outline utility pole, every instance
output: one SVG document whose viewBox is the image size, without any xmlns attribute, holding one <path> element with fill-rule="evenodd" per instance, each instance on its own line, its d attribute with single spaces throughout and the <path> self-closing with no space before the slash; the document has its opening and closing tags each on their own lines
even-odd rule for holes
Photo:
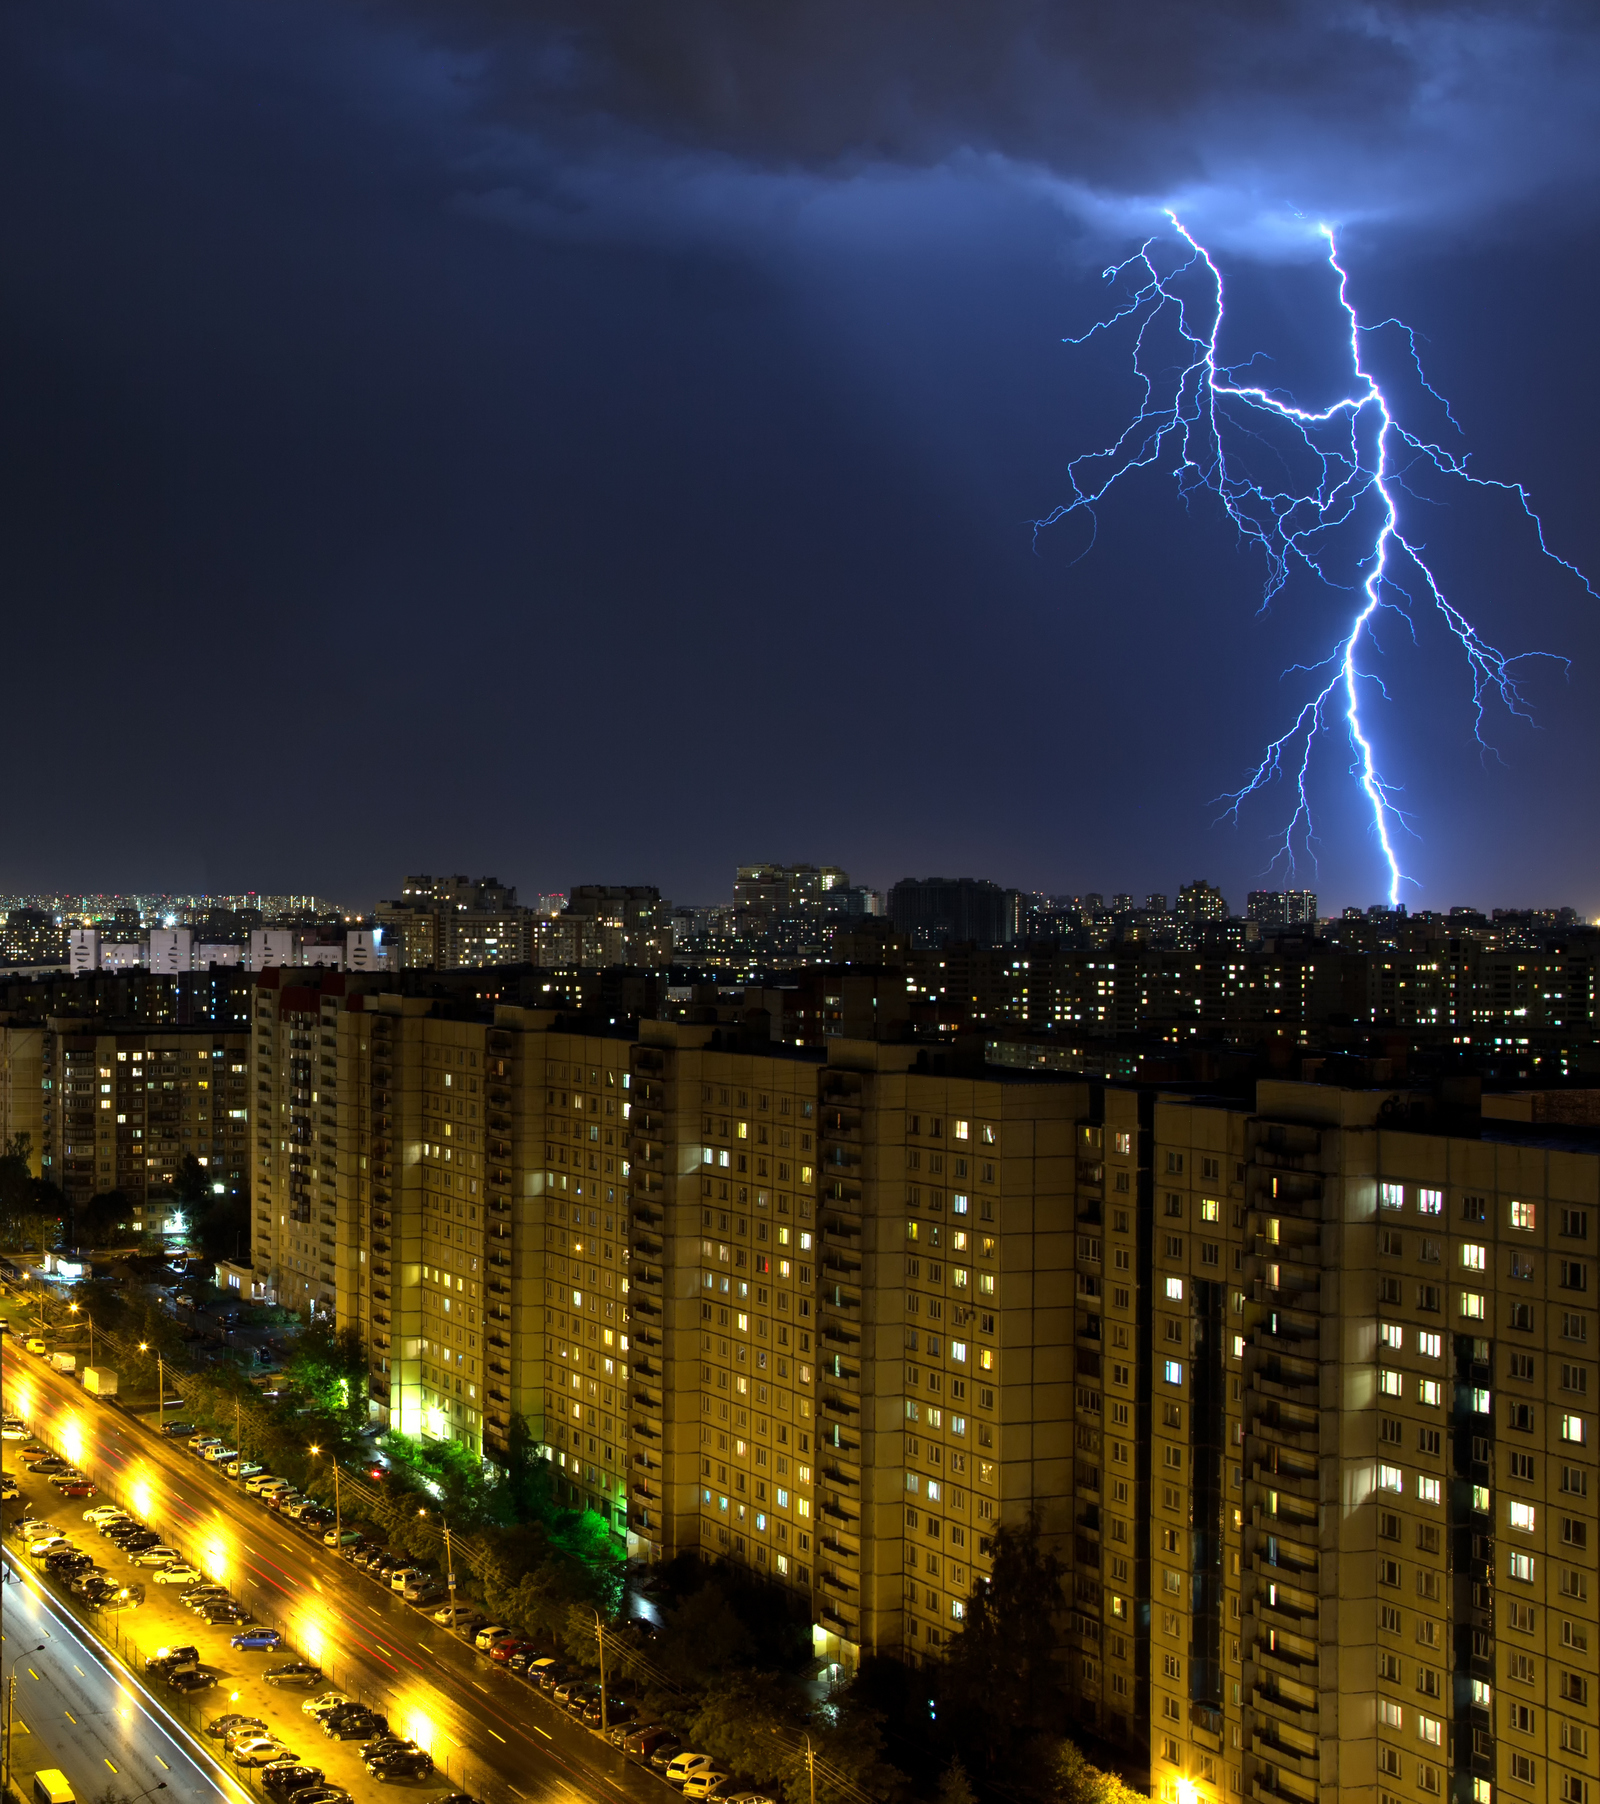
<svg viewBox="0 0 1600 1804">
<path fill-rule="evenodd" d="M 806 1760 L 808 1775 L 810 1804 L 816 1804 L 815 1789 L 815 1755 L 809 1734 L 806 1739 Z"/>
<path fill-rule="evenodd" d="M 9 1674 L 5 1702 L 3 1732 L 3 1748 L 0 1752 L 0 1787 L 8 1786 L 10 1778 L 12 1732 L 16 1683 L 15 1666 L 28 1658 L 28 1651 L 41 1652 L 45 1645 L 41 1643 L 31 1650 L 25 1651 L 13 1660 Z"/>
<path fill-rule="evenodd" d="M 158 1429 L 162 1426 L 164 1417 L 164 1365 L 162 1357 L 158 1350 L 157 1354 L 158 1372 Z M 149 1352 L 149 1346 L 145 1341 L 138 1343 L 140 1352 Z"/>
<path fill-rule="evenodd" d="M 608 1701 L 606 1679 L 604 1642 L 604 1628 L 600 1613 L 596 1610 L 596 1630 L 599 1659 L 601 1697 L 601 1726 L 603 1739 L 608 1736 Z"/>
</svg>

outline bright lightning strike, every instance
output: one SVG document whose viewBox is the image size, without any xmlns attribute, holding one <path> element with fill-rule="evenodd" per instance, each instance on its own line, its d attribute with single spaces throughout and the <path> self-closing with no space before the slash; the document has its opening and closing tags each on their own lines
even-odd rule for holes
<svg viewBox="0 0 1600 1804">
<path fill-rule="evenodd" d="M 1337 587 L 1326 566 L 1344 527 L 1358 532 L 1359 604 L 1344 635 L 1314 670 L 1328 677 L 1268 748 L 1241 788 L 1223 798 L 1234 820 L 1246 799 L 1287 775 L 1294 783 L 1294 807 L 1271 863 L 1312 854 L 1314 834 L 1308 786 L 1315 747 L 1342 722 L 1356 779 L 1386 868 L 1390 905 L 1398 904 L 1405 878 L 1396 848 L 1397 830 L 1405 825 L 1394 786 L 1383 776 L 1361 706 L 1364 687 L 1383 687 L 1363 664 L 1364 653 L 1377 651 L 1373 622 L 1387 608 L 1409 620 L 1413 598 L 1401 579 L 1419 583 L 1467 658 L 1479 744 L 1487 706 L 1497 699 L 1511 714 L 1528 719 L 1516 668 L 1530 654 L 1508 655 L 1485 640 L 1446 595 L 1416 541 L 1403 529 L 1399 504 L 1407 461 L 1419 459 L 1470 486 L 1514 496 L 1534 528 L 1541 551 L 1597 594 L 1581 571 L 1551 550 L 1524 485 L 1472 475 L 1466 456 L 1453 453 L 1404 426 L 1362 356 L 1364 336 L 1393 328 L 1403 333 L 1418 380 L 1456 426 L 1448 406 L 1426 380 L 1412 329 L 1392 318 L 1367 326 L 1359 321 L 1331 228 L 1320 227 L 1349 335 L 1350 392 L 1319 411 L 1297 406 L 1283 393 L 1240 378 L 1252 366 L 1222 363 L 1218 348 L 1225 317 L 1223 277 L 1208 251 L 1168 212 L 1179 246 L 1174 269 L 1159 270 L 1152 238 L 1133 256 L 1103 272 L 1108 281 L 1134 280 L 1131 294 L 1071 345 L 1126 326 L 1133 335 L 1133 367 L 1144 392 L 1138 413 L 1112 445 L 1078 456 L 1067 466 L 1073 495 L 1037 525 L 1042 528 L 1093 509 L 1124 475 L 1170 458 L 1183 497 L 1207 490 L 1217 496 L 1240 534 L 1263 551 L 1268 569 L 1263 607 L 1281 590 L 1297 564 Z M 1270 486 L 1249 473 L 1248 450 L 1274 450 L 1284 469 L 1308 452 L 1300 485 Z M 1171 327 L 1181 348 L 1177 368 L 1169 368 L 1160 335 Z M 1191 271 L 1198 278 L 1193 299 L 1182 281 Z"/>
</svg>

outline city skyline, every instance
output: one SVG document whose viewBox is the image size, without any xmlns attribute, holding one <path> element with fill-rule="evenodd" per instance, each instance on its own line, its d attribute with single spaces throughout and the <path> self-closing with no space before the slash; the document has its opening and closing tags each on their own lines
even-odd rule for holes
<svg viewBox="0 0 1600 1804">
<path fill-rule="evenodd" d="M 1102 310 L 1101 269 L 1134 251 L 1170 201 L 1230 266 L 1230 310 L 1282 379 L 1322 392 L 1328 286 L 1293 216 L 1338 222 L 1363 320 L 1407 319 L 1487 474 L 1522 477 L 1562 555 L 1600 568 L 1581 406 L 1594 384 L 1589 92 L 1594 36 L 1518 10 L 1433 10 L 1421 36 L 1283 9 L 1259 28 L 1170 7 L 1159 106 L 1137 77 L 1149 49 L 1124 35 L 1033 29 L 1009 4 L 968 26 L 935 8 L 901 112 L 883 43 L 848 31 L 857 79 L 842 79 L 820 13 L 798 8 L 785 54 L 716 4 L 642 60 L 621 12 L 581 22 L 574 87 L 552 92 L 539 51 L 554 17 L 420 4 L 392 17 L 290 5 L 262 19 L 187 1 L 154 27 L 112 8 L 9 15 L 0 114 L 9 167 L 40 171 L 13 207 L 23 280 L 0 301 L 11 372 L 5 542 L 19 668 L 49 666 L 70 621 L 74 710 L 98 731 L 57 733 L 53 685 L 29 683 L 15 700 L 15 780 L 72 803 L 38 810 L 8 848 L 3 886 L 298 887 L 360 900 L 412 856 L 547 891 L 584 873 L 706 898 L 761 822 L 779 856 L 821 847 L 878 886 L 912 872 L 985 872 L 1052 894 L 1114 880 L 1143 892 L 1204 870 L 1230 895 L 1269 882 L 1270 825 L 1217 826 L 1343 604 L 1290 597 L 1257 620 L 1262 573 L 1221 519 L 1176 513 L 1158 471 L 1107 498 L 1097 541 L 1029 527 L 1069 496 L 1068 460 L 1128 416 L 1127 366 L 1063 344 Z M 1496 889 L 1505 870 L 1600 913 L 1600 801 L 1581 777 L 1600 760 L 1600 612 L 1560 569 L 1529 567 L 1524 522 L 1459 505 L 1437 510 L 1442 580 L 1486 598 L 1475 622 L 1490 643 L 1572 660 L 1525 667 L 1530 718 L 1495 727 L 1498 758 L 1481 754 L 1454 675 L 1433 685 L 1396 616 L 1381 623 L 1397 701 L 1374 711 L 1385 772 L 1404 772 L 1406 902 L 1433 908 Z M 1367 828 L 1338 771 L 1318 796 L 1321 864 L 1288 879 L 1363 906 L 1385 893 Z M 263 664 L 287 661 L 272 716 L 303 763 L 256 762 L 239 694 Z M 673 769 L 677 808 L 620 808 L 646 757 Z M 242 85 L 282 98 L 261 111 L 212 104 Z M 1282 92 L 1300 94 L 1317 127 L 1291 130 Z M 525 743 L 531 705 L 550 775 Z M 525 676 L 582 666 L 583 684 Z M 731 115 L 709 98 L 729 69 Z"/>
</svg>

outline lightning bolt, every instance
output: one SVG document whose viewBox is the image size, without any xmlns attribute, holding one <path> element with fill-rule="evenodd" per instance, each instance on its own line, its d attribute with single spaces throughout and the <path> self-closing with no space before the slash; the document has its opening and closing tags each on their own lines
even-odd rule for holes
<svg viewBox="0 0 1600 1804">
<path fill-rule="evenodd" d="M 1169 209 L 1176 245 L 1167 274 L 1158 266 L 1156 238 L 1102 273 L 1109 283 L 1128 284 L 1118 305 L 1068 345 L 1079 346 L 1124 327 L 1132 338 L 1132 366 L 1143 390 L 1139 409 L 1115 441 L 1068 464 L 1071 497 L 1034 525 L 1036 533 L 1075 514 L 1088 514 L 1094 529 L 1096 505 L 1130 471 L 1167 463 L 1185 501 L 1203 492 L 1217 496 L 1241 537 L 1261 550 L 1267 565 L 1263 610 L 1301 566 L 1330 587 L 1352 588 L 1360 600 L 1344 634 L 1319 663 L 1295 668 L 1325 679 L 1237 790 L 1219 798 L 1235 823 L 1246 800 L 1281 779 L 1293 783 L 1294 806 L 1269 865 L 1295 867 L 1297 850 L 1315 860 L 1309 784 L 1318 743 L 1342 730 L 1387 876 L 1389 903 L 1396 906 L 1407 882 L 1396 847 L 1399 831 L 1408 830 L 1396 787 L 1383 776 L 1362 708 L 1364 690 L 1387 694 L 1366 661 L 1379 652 L 1375 622 L 1392 610 L 1410 627 L 1418 589 L 1461 648 L 1470 674 L 1475 735 L 1483 748 L 1486 710 L 1497 701 L 1514 717 L 1531 718 L 1518 684 L 1518 665 L 1549 653 L 1507 654 L 1485 640 L 1445 593 L 1417 540 L 1405 531 L 1397 495 L 1407 492 L 1407 468 L 1425 466 L 1471 487 L 1513 497 L 1534 529 L 1540 550 L 1600 599 L 1582 571 L 1552 550 L 1525 486 L 1473 474 L 1467 458 L 1406 427 L 1363 359 L 1364 339 L 1392 328 L 1402 334 L 1419 383 L 1459 432 L 1454 416 L 1425 374 L 1413 329 L 1393 317 L 1368 326 L 1359 319 L 1331 227 L 1319 226 L 1348 332 L 1350 382 L 1345 395 L 1318 411 L 1297 405 L 1285 392 L 1248 379 L 1257 359 L 1225 364 L 1218 349 L 1225 318 L 1223 275 L 1210 254 Z M 1341 585 L 1327 567 L 1346 527 L 1358 533 L 1357 582 Z M 1249 452 L 1274 456 L 1286 475 L 1276 485 L 1251 474 Z M 1171 364 L 1169 327 L 1181 348 L 1177 368 Z"/>
</svg>

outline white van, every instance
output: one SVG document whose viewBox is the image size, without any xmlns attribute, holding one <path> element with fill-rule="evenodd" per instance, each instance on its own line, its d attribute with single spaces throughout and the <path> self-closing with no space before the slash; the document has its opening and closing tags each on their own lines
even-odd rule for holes
<svg viewBox="0 0 1600 1804">
<path fill-rule="evenodd" d="M 32 1790 L 35 1804 L 75 1804 L 74 1792 L 61 1769 L 40 1769 L 33 1777 Z"/>
</svg>

